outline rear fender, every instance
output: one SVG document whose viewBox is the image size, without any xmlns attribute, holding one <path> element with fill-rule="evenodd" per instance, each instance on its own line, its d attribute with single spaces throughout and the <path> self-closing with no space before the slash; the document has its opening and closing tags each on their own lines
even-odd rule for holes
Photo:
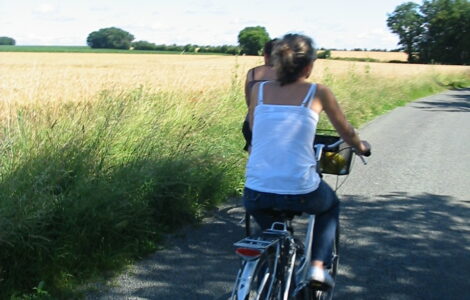
<svg viewBox="0 0 470 300">
<path fill-rule="evenodd" d="M 245 261 L 242 272 L 241 272 L 236 289 L 236 293 L 237 297 L 236 299 L 241 300 L 245 300 L 248 295 L 250 291 L 250 289 L 251 283 L 255 274 L 254 274 L 258 264 L 260 260 L 256 259 L 257 260 L 251 260 Z"/>
</svg>

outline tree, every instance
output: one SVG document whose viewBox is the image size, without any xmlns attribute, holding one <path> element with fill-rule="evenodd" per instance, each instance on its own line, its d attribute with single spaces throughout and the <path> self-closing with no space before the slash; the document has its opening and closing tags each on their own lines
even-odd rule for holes
<svg viewBox="0 0 470 300">
<path fill-rule="evenodd" d="M 87 40 L 87 44 L 92 48 L 99 48 L 122 49 L 129 49 L 133 40 L 134 40 L 134 36 L 128 32 L 118 28 L 114 27 L 110 27 L 108 28 L 104 28 L 93 32 L 88 35 Z"/>
<path fill-rule="evenodd" d="M 421 6 L 413 2 L 409 2 L 399 5 L 392 14 L 388 15 L 387 24 L 391 31 L 399 35 L 400 44 L 408 55 L 408 61 L 415 61 L 425 63 L 462 64 L 470 64 L 470 1 L 466 0 L 425 0 Z"/>
<path fill-rule="evenodd" d="M 265 28 L 260 26 L 254 27 L 247 27 L 240 31 L 238 37 L 238 41 L 242 52 L 248 55 L 260 55 L 265 43 L 270 40 L 269 34 L 267 32 Z"/>
<path fill-rule="evenodd" d="M 0 45 L 15 45 L 16 43 L 16 41 L 12 38 L 3 36 L 1 37 L 0 38 Z"/>
<path fill-rule="evenodd" d="M 434 0 L 432 1 L 424 1 L 421 10 L 424 16 L 426 32 L 421 42 L 421 46 L 422 50 L 420 54 L 423 62 L 433 62 L 453 64 L 470 64 L 470 2 L 466 0 Z"/>
<path fill-rule="evenodd" d="M 418 45 L 422 33 L 423 17 L 419 11 L 419 5 L 413 2 L 408 2 L 397 6 L 393 13 L 388 15 L 387 21 L 387 25 L 391 30 L 394 33 L 398 34 L 399 38 L 399 45 L 403 46 L 403 50 L 408 54 L 408 62 L 412 62 L 415 60 L 414 55 L 415 52 L 419 52 Z"/>
</svg>

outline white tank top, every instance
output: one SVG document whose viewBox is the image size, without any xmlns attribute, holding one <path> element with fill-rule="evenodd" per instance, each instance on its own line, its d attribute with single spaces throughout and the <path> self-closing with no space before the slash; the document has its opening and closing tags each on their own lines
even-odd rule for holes
<svg viewBox="0 0 470 300">
<path fill-rule="evenodd" d="M 257 191 L 280 194 L 303 194 L 311 192 L 317 189 L 321 179 L 316 171 L 316 163 L 313 146 L 319 115 L 309 108 L 311 100 L 315 97 L 316 85 L 312 84 L 308 92 L 300 106 L 263 104 L 263 89 L 266 82 L 259 85 L 258 104 L 254 111 L 253 137 L 251 153 L 248 160 L 246 172 L 246 187 Z"/>
</svg>

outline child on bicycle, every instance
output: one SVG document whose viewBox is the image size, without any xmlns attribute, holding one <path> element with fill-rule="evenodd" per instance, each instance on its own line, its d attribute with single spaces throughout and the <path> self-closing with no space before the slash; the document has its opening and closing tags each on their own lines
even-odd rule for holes
<svg viewBox="0 0 470 300">
<path fill-rule="evenodd" d="M 328 87 L 320 84 L 313 84 L 307 81 L 312 71 L 316 55 L 312 39 L 306 36 L 297 34 L 288 34 L 275 43 L 272 54 L 273 65 L 277 80 L 256 83 L 251 90 L 248 117 L 249 125 L 253 132 L 251 153 L 246 166 L 246 182 L 244 192 L 244 204 L 247 212 L 252 214 L 262 229 L 268 228 L 274 220 L 264 211 L 271 209 L 297 211 L 317 215 L 314 231 L 315 242 L 312 251 L 313 260 L 309 275 L 311 280 L 328 287 L 334 286 L 334 281 L 324 268 L 330 263 L 333 243 L 339 216 L 339 201 L 334 191 L 321 179 L 316 171 L 316 162 L 313 146 L 316 129 L 320 113 L 324 111 L 343 140 L 355 148 L 360 155 L 370 151 L 370 145 L 361 139 L 347 120 L 334 95 Z"/>
<path fill-rule="evenodd" d="M 250 105 L 250 101 L 251 89 L 256 83 L 276 79 L 276 73 L 272 66 L 271 58 L 271 54 L 273 46 L 277 39 L 273 39 L 265 43 L 263 50 L 264 56 L 264 65 L 257 66 L 251 69 L 247 73 L 245 83 L 245 99 L 248 108 Z M 242 132 L 244 136 L 246 142 L 244 150 L 248 152 L 251 144 L 252 133 L 248 122 L 248 118 L 246 117 L 242 127 Z"/>
</svg>

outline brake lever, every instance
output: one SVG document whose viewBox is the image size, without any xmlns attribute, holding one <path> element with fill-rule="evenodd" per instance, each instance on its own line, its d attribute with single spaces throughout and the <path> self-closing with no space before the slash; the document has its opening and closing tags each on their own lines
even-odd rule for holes
<svg viewBox="0 0 470 300">
<path fill-rule="evenodd" d="M 367 165 L 367 162 L 365 158 L 363 157 L 365 156 L 359 155 L 358 155 L 364 165 Z"/>
</svg>

